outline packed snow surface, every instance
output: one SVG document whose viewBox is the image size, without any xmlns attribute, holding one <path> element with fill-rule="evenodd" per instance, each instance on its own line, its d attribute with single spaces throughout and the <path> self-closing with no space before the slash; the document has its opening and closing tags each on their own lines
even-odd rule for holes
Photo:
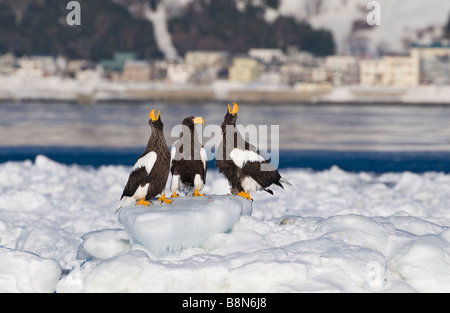
<svg viewBox="0 0 450 313">
<path fill-rule="evenodd" d="M 280 292 L 450 292 L 450 174 L 434 172 L 419 174 L 409 172 L 377 174 L 345 172 L 336 167 L 318 172 L 302 169 L 282 170 L 282 176 L 294 185 L 275 191 L 275 196 L 263 192 L 253 194 L 252 215 L 243 214 L 231 229 L 214 233 L 201 242 L 187 245 L 164 254 L 155 254 L 145 243 L 136 241 L 132 232 L 120 223 L 127 214 L 138 215 L 140 208 L 133 213 L 130 208 L 116 215 L 114 211 L 131 168 L 124 166 L 83 167 L 59 164 L 43 156 L 38 156 L 34 161 L 0 163 L 0 291 L 5 292 Z M 228 185 L 223 177 L 213 169 L 208 172 L 206 188 L 202 192 L 208 196 L 228 194 Z M 189 226 L 204 230 L 216 222 L 213 210 L 208 210 L 208 221 L 186 216 Z M 184 229 L 176 228 L 170 221 L 180 221 L 167 215 L 166 226 L 182 238 Z"/>
</svg>

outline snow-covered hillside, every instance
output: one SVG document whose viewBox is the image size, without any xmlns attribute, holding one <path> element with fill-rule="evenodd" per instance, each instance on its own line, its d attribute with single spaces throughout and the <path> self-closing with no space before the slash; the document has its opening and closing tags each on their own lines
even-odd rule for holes
<svg viewBox="0 0 450 313">
<path fill-rule="evenodd" d="M 105 166 L 98 169 L 58 164 L 44 156 L 39 156 L 33 161 L 0 163 L 0 290 L 12 292 L 91 292 L 95 291 L 114 292 L 314 292 L 319 291 L 352 292 L 382 291 L 389 292 L 450 292 L 450 198 L 450 175 L 442 173 L 386 173 L 381 175 L 345 172 L 336 167 L 320 172 L 298 169 L 283 170 L 282 175 L 294 185 L 276 192 L 274 196 L 264 193 L 254 194 L 252 216 L 242 216 L 230 232 L 219 232 L 210 236 L 203 242 L 180 252 L 157 256 L 144 246 L 135 243 L 113 212 L 131 168 L 122 166 Z M 206 194 L 226 194 L 228 189 L 226 180 L 212 169 L 207 176 Z M 167 218 L 168 228 L 172 219 Z"/>
<path fill-rule="evenodd" d="M 321 4 L 316 12 L 305 16 L 308 21 L 315 27 L 322 27 L 332 31 L 338 46 L 338 53 L 344 54 L 349 53 L 360 45 L 366 46 L 369 53 L 375 53 L 379 51 L 401 53 L 406 51 L 411 42 L 429 44 L 441 38 L 450 13 L 450 2 L 443 0 L 432 0 L 428 1 L 416 0 L 379 0 L 381 11 L 381 26 L 364 27 L 359 29 L 353 27 L 355 22 L 360 22 L 364 25 L 370 10 L 367 10 L 367 0 L 325 0 L 320 2 Z M 309 1 L 296 1 L 284 0 L 280 10 L 285 13 L 298 11 L 291 7 L 293 3 Z"/>
<path fill-rule="evenodd" d="M 449 19 L 450 11 L 450 2 L 445 0 L 432 0 L 428 1 L 418 0 L 379 0 L 381 11 L 381 26 L 368 26 L 366 22 L 367 16 L 372 10 L 367 9 L 368 0 L 282 0 L 277 12 L 269 8 L 266 15 L 273 19 L 276 15 L 294 16 L 300 20 L 306 20 L 317 28 L 324 28 L 332 31 L 338 49 L 337 54 L 348 54 L 354 52 L 360 53 L 366 51 L 375 55 L 378 51 L 400 53 L 406 52 L 410 43 L 429 44 L 442 38 L 443 28 Z"/>
<path fill-rule="evenodd" d="M 306 20 L 316 28 L 324 28 L 332 31 L 337 47 L 338 54 L 359 53 L 367 53 L 388 52 L 401 53 L 406 52 L 409 44 L 413 42 L 427 44 L 442 38 L 442 31 L 448 20 L 450 12 L 450 2 L 445 0 L 379 0 L 381 8 L 381 25 L 369 27 L 366 22 L 367 15 L 372 11 L 367 9 L 368 0 L 281 0 L 278 10 L 267 6 L 265 16 L 268 21 L 272 21 L 279 16 L 293 16 L 300 20 Z M 162 0 L 163 5 L 170 11 L 180 12 L 173 9 L 187 5 L 193 0 Z M 235 0 L 238 7 L 242 8 L 243 1 Z M 261 0 L 253 0 L 254 4 L 262 4 Z M 162 51 L 168 48 L 163 46 Z"/>
</svg>

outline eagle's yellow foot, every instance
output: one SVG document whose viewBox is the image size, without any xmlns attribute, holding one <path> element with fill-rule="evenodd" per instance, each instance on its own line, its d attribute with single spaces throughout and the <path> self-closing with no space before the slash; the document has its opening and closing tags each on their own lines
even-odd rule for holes
<svg viewBox="0 0 450 313">
<path fill-rule="evenodd" d="M 145 199 L 140 199 L 136 204 L 136 206 L 142 205 L 145 206 L 149 206 L 150 202 L 143 200 Z"/>
<path fill-rule="evenodd" d="M 164 194 L 162 194 L 160 195 L 162 196 L 157 199 L 161 201 L 161 203 L 164 202 L 167 204 L 171 204 L 172 200 L 167 199 Z"/>
<path fill-rule="evenodd" d="M 199 193 L 197 188 L 195 188 L 195 190 L 193 194 L 193 197 L 202 196 L 204 196 L 204 194 L 201 194 Z"/>
<path fill-rule="evenodd" d="M 171 197 L 172 198 L 177 198 L 179 195 L 175 192 L 174 191 Z"/>
<path fill-rule="evenodd" d="M 250 196 L 250 194 L 248 193 L 244 193 L 246 192 L 242 191 L 237 194 L 237 195 L 245 198 L 251 201 L 253 200 Z"/>
</svg>

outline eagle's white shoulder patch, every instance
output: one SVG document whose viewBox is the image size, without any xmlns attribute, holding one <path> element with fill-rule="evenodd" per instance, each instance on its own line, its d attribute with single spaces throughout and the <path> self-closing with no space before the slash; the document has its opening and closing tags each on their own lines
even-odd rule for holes
<svg viewBox="0 0 450 313">
<path fill-rule="evenodd" d="M 157 155 L 156 152 L 152 151 L 151 151 L 139 159 L 138 160 L 133 167 L 133 171 L 138 169 L 144 166 L 148 174 L 150 173 L 157 159 Z"/>
<path fill-rule="evenodd" d="M 238 148 L 234 148 L 230 153 L 230 156 L 233 161 L 235 165 L 241 168 L 248 162 L 264 162 L 265 158 L 257 153 L 253 151 L 247 150 L 243 150 Z"/>
<path fill-rule="evenodd" d="M 171 150 L 171 159 L 170 164 L 172 164 L 175 159 L 178 147 L 177 146 L 177 145 L 179 141 L 179 139 L 173 143 Z"/>
<path fill-rule="evenodd" d="M 202 159 L 204 169 L 206 169 L 206 165 L 207 165 L 208 158 L 206 150 L 205 150 L 203 146 L 200 151 L 201 161 Z"/>
</svg>

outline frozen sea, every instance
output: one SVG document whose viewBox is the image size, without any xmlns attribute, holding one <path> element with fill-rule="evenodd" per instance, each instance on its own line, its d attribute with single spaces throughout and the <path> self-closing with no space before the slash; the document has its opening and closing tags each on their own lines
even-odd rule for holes
<svg viewBox="0 0 450 313">
<path fill-rule="evenodd" d="M 228 231 L 215 229 L 215 223 L 202 224 L 197 221 L 219 217 L 211 208 L 197 219 L 174 213 L 181 207 L 164 208 L 165 223 L 161 227 L 173 230 L 170 245 L 179 246 L 187 237 L 176 224 L 184 221 L 204 235 L 207 231 L 217 231 L 205 239 L 191 233 L 192 244 L 173 253 L 159 254 L 135 240 L 132 232 L 143 229 L 133 223 L 126 228 L 114 211 L 133 163 L 148 139 L 148 111 L 158 108 L 168 131 L 188 115 L 202 115 L 206 124 L 220 124 L 227 104 L 210 103 L 197 106 L 124 103 L 87 105 L 46 103 L 3 104 L 0 109 L 0 292 L 350 292 L 450 292 L 450 203 L 449 128 L 450 107 L 420 105 L 412 106 L 366 105 L 240 106 L 239 122 L 243 124 L 280 125 L 280 172 L 293 185 L 276 191 L 274 196 L 264 193 L 254 193 L 251 214 L 244 214 L 237 220 L 216 201 L 217 211 L 234 223 Z M 227 182 L 210 163 L 204 193 L 211 197 L 228 194 Z M 239 213 L 239 202 L 230 200 L 234 211 Z M 166 240 L 157 232 L 151 235 L 159 242 Z M 126 213 L 134 219 L 135 211 L 130 207 Z"/>
</svg>

